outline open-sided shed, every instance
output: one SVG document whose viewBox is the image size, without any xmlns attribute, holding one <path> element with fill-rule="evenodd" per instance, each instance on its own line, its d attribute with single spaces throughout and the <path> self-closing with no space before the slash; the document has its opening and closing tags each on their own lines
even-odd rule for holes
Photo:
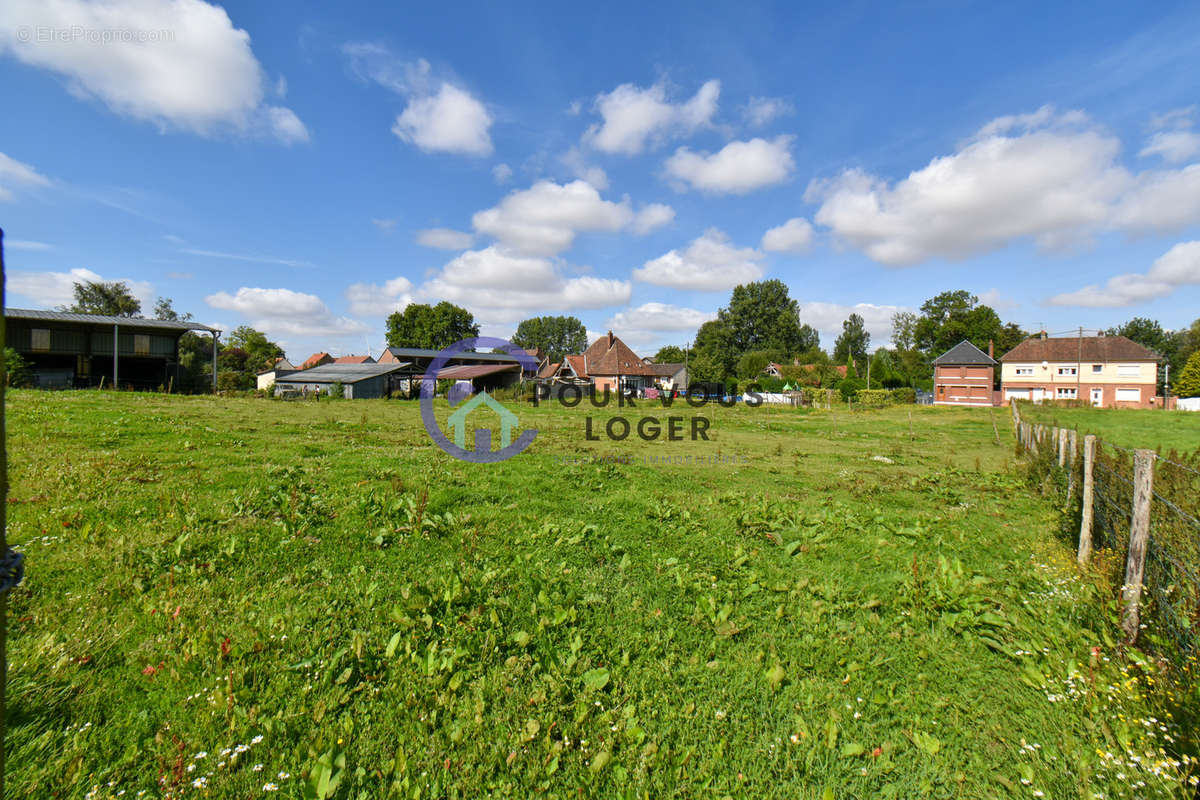
<svg viewBox="0 0 1200 800">
<path fill-rule="evenodd" d="M 392 380 L 394 376 L 411 372 L 411 364 L 400 362 L 389 363 L 355 364 L 328 364 L 292 373 L 275 378 L 275 394 L 280 396 L 292 394 L 317 393 L 327 394 L 334 384 L 341 384 L 345 399 L 364 399 L 390 397 L 393 389 Z"/>
</svg>

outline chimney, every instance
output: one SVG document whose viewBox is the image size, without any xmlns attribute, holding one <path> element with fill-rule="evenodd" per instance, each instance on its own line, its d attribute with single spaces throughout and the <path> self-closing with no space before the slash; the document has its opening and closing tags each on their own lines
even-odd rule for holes
<svg viewBox="0 0 1200 800">
<path fill-rule="evenodd" d="M 612 348 L 614 341 L 614 337 L 613 333 L 610 329 L 607 334 L 608 342 L 608 348 Z"/>
<path fill-rule="evenodd" d="M 1047 333 L 1044 329 L 1042 330 L 1041 330 L 1039 335 L 1041 340 L 1046 340 L 1048 337 Z"/>
</svg>

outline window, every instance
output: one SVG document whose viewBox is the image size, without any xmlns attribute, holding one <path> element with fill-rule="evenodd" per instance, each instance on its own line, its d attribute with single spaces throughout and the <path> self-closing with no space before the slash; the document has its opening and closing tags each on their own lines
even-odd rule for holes
<svg viewBox="0 0 1200 800">
<path fill-rule="evenodd" d="M 50 329 L 31 329 L 31 350 L 45 352 L 50 350 Z"/>
<path fill-rule="evenodd" d="M 1116 389 L 1116 402 L 1132 402 L 1136 403 L 1141 401 L 1141 393 L 1139 389 L 1121 388 Z"/>
<path fill-rule="evenodd" d="M 1057 374 L 1061 376 L 1073 376 L 1077 374 L 1077 367 L 1071 366 L 1073 367 L 1057 367 Z"/>
<path fill-rule="evenodd" d="M 1097 374 L 1102 373 L 1103 369 L 1103 364 L 1092 364 L 1092 373 Z"/>
<path fill-rule="evenodd" d="M 139 355 L 146 356 L 150 355 L 150 335 L 139 335 L 135 334 L 133 338 L 134 340 L 134 351 L 135 355 Z"/>
<path fill-rule="evenodd" d="M 1035 373 L 1033 367 L 1017 367 L 1015 370 L 1015 374 L 1018 376 L 1031 376 Z"/>
<path fill-rule="evenodd" d="M 1139 364 L 1122 364 L 1118 366 L 1117 377 L 1140 377 L 1141 368 Z"/>
<path fill-rule="evenodd" d="M 1076 388 L 1070 387 L 1058 387 L 1056 395 L 1057 399 L 1076 399 L 1077 395 Z"/>
</svg>

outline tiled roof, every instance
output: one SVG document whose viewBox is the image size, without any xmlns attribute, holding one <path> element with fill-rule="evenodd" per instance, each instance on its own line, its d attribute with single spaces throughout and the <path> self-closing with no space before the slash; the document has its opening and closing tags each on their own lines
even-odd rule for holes
<svg viewBox="0 0 1200 800">
<path fill-rule="evenodd" d="M 327 362 L 332 360 L 332 357 L 326 352 L 319 352 L 312 355 L 300 364 L 300 369 L 307 369 L 316 366 L 323 362 Z"/>
<path fill-rule="evenodd" d="M 540 372 L 537 377 L 543 379 L 553 377 L 557 372 L 562 362 L 547 363 Z"/>
<path fill-rule="evenodd" d="M 333 364 L 354 364 L 375 363 L 375 359 L 368 355 L 352 355 L 334 358 Z"/>
<path fill-rule="evenodd" d="M 588 376 L 605 375 L 655 375 L 648 366 L 622 341 L 610 331 L 606 335 L 599 338 L 583 354 Z"/>
<path fill-rule="evenodd" d="M 567 364 L 574 372 L 577 377 L 581 378 L 585 378 L 589 377 L 585 366 L 585 360 L 583 355 L 568 355 L 564 357 Z"/>
<path fill-rule="evenodd" d="M 685 364 L 681 363 L 655 363 L 646 365 L 651 374 L 660 377 L 671 377 L 685 368 Z"/>
<path fill-rule="evenodd" d="M 994 365 L 996 361 L 970 342 L 964 340 L 933 361 L 934 365 Z"/>
<path fill-rule="evenodd" d="M 1095 337 L 1046 338 L 1030 337 L 1002 356 L 1001 362 L 1085 362 L 1108 363 L 1115 362 L 1160 361 L 1160 356 L 1147 348 L 1123 336 L 1099 336 Z"/>
</svg>

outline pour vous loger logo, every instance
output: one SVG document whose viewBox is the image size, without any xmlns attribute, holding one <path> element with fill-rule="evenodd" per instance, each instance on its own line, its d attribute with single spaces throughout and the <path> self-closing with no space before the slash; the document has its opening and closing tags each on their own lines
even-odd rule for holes
<svg viewBox="0 0 1200 800">
<path fill-rule="evenodd" d="M 486 392 L 480 392 L 461 402 L 469 392 L 452 390 L 447 394 L 450 405 L 459 405 L 448 418 L 453 441 L 440 429 L 434 413 L 433 399 L 436 392 L 437 374 L 458 354 L 483 348 L 500 348 L 514 356 L 525 371 L 536 371 L 536 361 L 522 349 L 507 340 L 489 337 L 475 337 L 461 340 L 440 351 L 430 364 L 421 380 L 420 407 L 423 424 L 432 440 L 446 453 L 460 460 L 473 463 L 497 463 L 509 459 L 525 450 L 536 438 L 538 431 L 532 428 L 524 430 L 514 442 L 512 437 L 519 424 L 518 416 Z M 488 427 L 474 427 L 474 423 L 489 419 L 488 411 L 493 412 L 500 422 L 500 449 L 491 451 L 492 429 Z M 473 430 L 474 449 L 467 449 L 467 428 Z"/>
</svg>

